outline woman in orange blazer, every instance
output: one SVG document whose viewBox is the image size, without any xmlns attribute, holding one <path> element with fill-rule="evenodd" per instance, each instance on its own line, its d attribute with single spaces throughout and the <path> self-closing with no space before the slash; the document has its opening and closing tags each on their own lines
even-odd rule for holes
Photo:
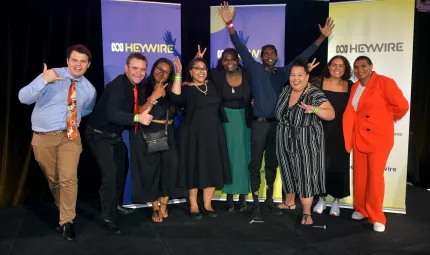
<svg viewBox="0 0 430 255">
<path fill-rule="evenodd" d="M 353 86 L 347 107 L 343 115 L 343 126 L 346 149 L 349 153 L 353 149 L 353 203 L 354 211 L 352 218 L 359 221 L 367 216 L 375 231 L 380 232 L 385 231 L 386 218 L 383 212 L 384 188 L 384 171 L 387 160 L 394 143 L 394 122 L 402 118 L 407 112 L 409 108 L 408 102 L 393 79 L 380 75 L 373 71 L 373 64 L 367 56 L 359 56 L 354 63 L 354 73 L 358 80 Z"/>
</svg>

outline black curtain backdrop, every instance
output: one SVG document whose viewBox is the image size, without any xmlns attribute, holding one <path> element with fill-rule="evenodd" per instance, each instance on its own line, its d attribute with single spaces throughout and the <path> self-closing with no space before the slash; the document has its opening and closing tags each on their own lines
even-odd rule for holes
<svg viewBox="0 0 430 255">
<path fill-rule="evenodd" d="M 30 118 L 33 107 L 21 104 L 17 97 L 19 90 L 34 79 L 42 70 L 44 62 L 49 68 L 65 66 L 65 51 L 68 46 L 78 43 L 88 46 L 93 54 L 93 59 L 86 76 L 97 89 L 98 95 L 102 93 L 104 85 L 103 60 L 102 51 L 101 6 L 100 1 L 70 0 L 59 1 L 49 0 L 36 1 L 22 0 L 3 10 L 5 14 L 4 30 L 6 45 L 6 71 L 3 91 L 0 95 L 1 106 L 0 111 L 0 155 L 1 159 L 0 180 L 0 206 L 5 205 L 37 202 L 52 199 L 44 177 L 33 155 L 30 143 L 32 134 Z M 411 130 L 416 136 L 421 173 L 421 185 L 429 186 L 430 176 L 428 172 L 430 148 L 430 137 L 425 130 L 430 127 L 429 96 L 430 92 L 428 71 L 430 55 L 430 40 L 428 36 L 429 13 L 416 13 L 415 21 L 413 75 L 411 118 Z M 287 63 L 300 53 L 319 36 L 318 23 L 323 25 L 328 13 L 328 1 L 311 1 L 237 0 L 229 2 L 231 5 L 287 3 L 285 61 Z M 182 60 L 185 66 L 194 56 L 198 45 L 210 48 L 210 5 L 219 5 L 221 1 L 205 0 L 184 0 L 171 2 L 182 3 Z M 78 173 L 79 183 L 79 199 L 83 200 L 97 198 L 100 183 L 98 169 L 91 153 L 84 142 Z M 327 61 L 327 40 L 314 56 L 322 63 L 314 72 L 318 73 Z M 87 118 L 84 118 L 80 129 L 83 133 Z M 268 27 L 266 33 L 277 32 Z M 273 24 L 274 29 L 278 24 Z"/>
</svg>

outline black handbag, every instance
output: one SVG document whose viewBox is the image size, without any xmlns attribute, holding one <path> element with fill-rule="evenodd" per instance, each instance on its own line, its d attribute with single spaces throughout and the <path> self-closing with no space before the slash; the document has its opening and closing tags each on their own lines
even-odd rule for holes
<svg viewBox="0 0 430 255">
<path fill-rule="evenodd" d="M 170 148 L 170 147 L 168 139 L 168 132 L 169 110 L 167 110 L 165 128 L 162 130 L 155 132 L 148 133 L 144 133 L 143 128 L 140 124 L 140 127 L 141 133 L 147 145 L 147 152 L 148 154 L 158 152 L 163 152 L 171 149 Z"/>
</svg>

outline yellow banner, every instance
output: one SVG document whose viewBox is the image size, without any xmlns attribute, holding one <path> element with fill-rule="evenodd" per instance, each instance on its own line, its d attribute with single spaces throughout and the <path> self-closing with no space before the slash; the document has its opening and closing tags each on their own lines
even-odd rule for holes
<svg viewBox="0 0 430 255">
<path fill-rule="evenodd" d="M 412 65 L 414 16 L 414 0 L 375 0 L 369 1 L 330 3 L 330 15 L 335 21 L 336 27 L 329 40 L 328 53 L 328 59 L 336 55 L 343 55 L 352 63 L 359 55 L 366 55 L 372 60 L 375 72 L 390 77 L 396 81 L 406 98 L 410 101 Z M 385 171 L 385 188 L 384 211 L 404 213 L 406 209 L 405 205 L 409 125 L 409 112 L 404 118 L 395 124 L 395 144 L 388 159 Z M 340 201 L 346 206 L 352 206 L 352 196 Z"/>
</svg>

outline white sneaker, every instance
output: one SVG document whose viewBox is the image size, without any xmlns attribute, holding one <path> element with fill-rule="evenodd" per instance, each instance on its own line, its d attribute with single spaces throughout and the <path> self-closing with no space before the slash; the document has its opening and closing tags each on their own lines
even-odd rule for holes
<svg viewBox="0 0 430 255">
<path fill-rule="evenodd" d="M 361 220 L 365 217 L 359 212 L 353 212 L 352 216 L 351 217 L 352 219 L 357 220 Z"/>
<path fill-rule="evenodd" d="M 330 214 L 332 216 L 339 216 L 340 214 L 340 208 L 338 200 L 336 200 L 332 203 L 331 207 Z"/>
<path fill-rule="evenodd" d="M 385 225 L 381 223 L 377 222 L 376 221 L 373 225 L 373 227 L 374 231 L 379 232 L 384 232 L 385 230 Z"/>
<path fill-rule="evenodd" d="M 326 202 L 321 198 L 319 198 L 319 200 L 315 206 L 314 207 L 313 212 L 319 214 L 321 214 L 326 208 Z"/>
</svg>

